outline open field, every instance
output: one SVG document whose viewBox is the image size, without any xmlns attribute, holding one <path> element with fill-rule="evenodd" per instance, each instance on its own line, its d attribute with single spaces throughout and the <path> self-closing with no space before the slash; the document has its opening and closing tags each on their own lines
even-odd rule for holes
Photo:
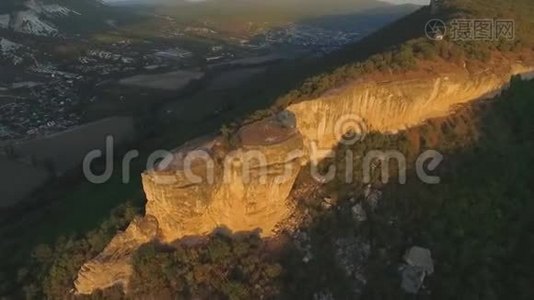
<svg viewBox="0 0 534 300">
<path fill-rule="evenodd" d="M 30 196 L 35 189 L 41 187 L 51 176 L 46 170 L 37 168 L 27 164 L 9 159 L 0 155 L 0 182 L 3 182 L 0 186 L 0 193 L 2 196 L 0 200 L 0 208 L 14 205 L 18 200 Z"/>
<path fill-rule="evenodd" d="M 240 69 L 228 71 L 218 76 L 211 81 L 206 90 L 211 91 L 222 90 L 232 88 L 237 88 L 247 80 L 256 75 L 258 75 L 265 71 L 265 68 L 260 67 L 254 68 Z"/>
<path fill-rule="evenodd" d="M 182 71 L 180 70 L 167 73 L 159 74 L 142 75 L 138 75 L 120 80 L 120 84 L 127 86 L 132 86 L 156 89 L 168 90 L 172 91 L 176 91 L 180 90 L 184 88 L 194 80 L 201 79 L 205 74 L 201 72 L 191 71 Z"/>
<path fill-rule="evenodd" d="M 116 117 L 106 119 L 76 127 L 63 132 L 39 138 L 13 145 L 13 149 L 15 154 L 20 157 L 30 158 L 35 161 L 46 165 L 57 174 L 61 174 L 81 165 L 86 154 L 95 149 L 105 149 L 106 136 L 113 136 L 115 145 L 124 145 L 132 142 L 135 138 L 135 132 L 133 120 L 127 117 Z"/>
</svg>

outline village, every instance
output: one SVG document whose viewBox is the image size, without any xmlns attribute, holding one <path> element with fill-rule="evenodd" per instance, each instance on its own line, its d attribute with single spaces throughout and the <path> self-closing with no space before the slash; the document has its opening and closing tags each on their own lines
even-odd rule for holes
<svg viewBox="0 0 534 300">
<path fill-rule="evenodd" d="M 62 131 L 84 123 L 83 106 L 99 101 L 98 94 L 104 86 L 122 81 L 122 79 L 138 75 L 166 74 L 165 72 L 212 69 L 222 66 L 229 66 L 272 63 L 282 57 L 287 58 L 286 54 L 288 49 L 303 51 L 309 55 L 322 55 L 336 50 L 347 44 L 360 38 L 358 33 L 335 31 L 307 25 L 287 24 L 289 25 L 269 30 L 248 39 L 226 36 L 208 28 L 187 27 L 178 34 L 173 42 L 162 43 L 154 40 L 146 40 L 141 43 L 124 38 L 108 44 L 90 48 L 69 61 L 56 61 L 49 55 L 37 52 L 26 44 L 27 36 L 13 40 L 4 37 L 0 38 L 0 59 L 3 73 L 8 75 L 0 77 L 0 142 L 5 142 L 22 139 L 29 139 Z M 178 42 L 183 35 L 206 33 L 216 40 L 200 47 Z M 280 55 L 282 48 L 285 56 Z"/>
<path fill-rule="evenodd" d="M 333 33 L 316 28 L 293 26 L 274 30 L 254 39 L 241 41 L 240 47 L 247 51 L 248 57 L 243 57 L 241 53 L 230 50 L 223 44 L 213 45 L 201 53 L 195 53 L 183 47 L 160 47 L 156 44 L 140 47 L 127 40 L 122 40 L 103 48 L 90 49 L 70 63 L 60 65 L 49 62 L 38 62 L 31 50 L 2 38 L 5 49 L 3 59 L 10 59 L 14 69 L 19 64 L 26 65 L 25 69 L 16 76 L 0 80 L 0 141 L 29 138 L 58 132 L 80 124 L 82 117 L 80 107 L 98 100 L 95 96 L 100 85 L 126 77 L 144 73 L 155 73 L 206 67 L 206 66 L 253 58 L 256 50 L 258 55 L 275 51 L 276 47 L 284 45 L 307 50 L 313 53 L 328 53 L 357 38 L 357 34 Z"/>
<path fill-rule="evenodd" d="M 295 24 L 290 24 L 286 26 L 270 30 L 256 38 L 256 39 L 260 44 L 268 46 L 278 46 L 285 45 L 299 48 L 307 50 L 317 54 L 327 54 L 339 49 L 348 44 L 356 41 L 361 38 L 361 33 L 327 29 L 315 26 Z"/>
</svg>

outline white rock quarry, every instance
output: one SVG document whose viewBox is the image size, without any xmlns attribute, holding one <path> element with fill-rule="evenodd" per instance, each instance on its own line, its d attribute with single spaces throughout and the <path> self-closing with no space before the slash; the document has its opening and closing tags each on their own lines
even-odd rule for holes
<svg viewBox="0 0 534 300">
<path fill-rule="evenodd" d="M 67 16 L 73 14 L 79 14 L 79 13 L 68 8 L 57 4 L 44 4 L 40 2 L 35 1 L 31 0 L 33 1 L 29 1 L 24 5 L 34 12 L 39 14 L 43 14 L 49 17 L 54 17 Z"/>
<path fill-rule="evenodd" d="M 27 10 L 17 11 L 12 13 L 12 16 L 8 15 L 0 15 L 0 28 L 9 28 L 16 32 L 36 35 L 41 36 L 53 36 L 58 34 L 59 30 L 54 24 L 47 20 L 46 21 L 41 17 L 45 17 L 49 19 L 56 17 L 62 17 L 74 14 L 79 14 L 79 13 L 68 8 L 55 4 L 45 4 L 41 2 L 33 0 L 24 2 Z"/>
<path fill-rule="evenodd" d="M 0 17 L 0 29 L 5 29 L 9 28 L 10 16 L 9 14 L 1 14 Z"/>
<path fill-rule="evenodd" d="M 24 46 L 18 44 L 3 38 L 0 38 L 0 50 L 2 54 L 12 53 L 17 50 Z"/>
<path fill-rule="evenodd" d="M 17 32 L 31 34 L 41 36 L 50 36 L 58 34 L 58 29 L 53 25 L 40 19 L 38 14 L 31 10 L 25 11 L 20 11 L 16 13 L 11 24 L 12 29 Z"/>
<path fill-rule="evenodd" d="M 23 46 L 19 44 L 13 42 L 4 38 L 0 38 L 0 58 L 6 59 L 10 61 L 15 65 L 20 64 L 23 60 L 22 56 L 17 55 L 18 50 L 19 50 L 24 47 Z"/>
</svg>

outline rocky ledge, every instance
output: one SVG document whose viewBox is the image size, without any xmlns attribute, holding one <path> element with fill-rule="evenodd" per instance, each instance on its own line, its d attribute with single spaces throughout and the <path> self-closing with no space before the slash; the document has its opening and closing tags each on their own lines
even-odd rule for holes
<svg viewBox="0 0 534 300">
<path fill-rule="evenodd" d="M 491 97 L 507 86 L 512 75 L 522 74 L 529 77 L 534 69 L 520 64 L 510 64 L 507 70 L 493 71 L 489 69 L 475 74 L 462 69 L 450 74 L 432 74 L 413 80 L 370 81 L 353 84 L 323 97 L 289 106 L 286 110 L 274 116 L 241 128 L 235 136 L 227 137 L 219 136 L 202 138 L 188 143 L 165 157 L 162 162 L 142 175 L 144 188 L 147 197 L 146 216 L 133 222 L 126 231 L 117 235 L 100 255 L 83 266 L 75 283 L 75 292 L 79 294 L 90 294 L 97 290 L 120 284 L 126 288 L 132 271 L 131 261 L 133 252 L 142 244 L 155 240 L 164 243 L 170 243 L 188 237 L 200 237 L 221 228 L 235 232 L 248 231 L 260 231 L 263 236 L 272 235 L 277 225 L 290 215 L 293 206 L 286 201 L 303 166 L 312 158 L 319 158 L 338 143 L 347 130 L 394 132 L 420 123 L 429 118 L 447 115 L 454 106 L 478 99 Z M 315 153 L 316 148 L 323 151 Z"/>
</svg>

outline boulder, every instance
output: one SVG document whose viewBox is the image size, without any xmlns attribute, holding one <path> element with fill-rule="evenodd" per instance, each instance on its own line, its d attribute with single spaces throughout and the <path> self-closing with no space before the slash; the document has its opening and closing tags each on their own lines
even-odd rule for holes
<svg viewBox="0 0 534 300">
<path fill-rule="evenodd" d="M 408 250 L 404 256 L 404 261 L 407 263 L 401 267 L 402 280 L 401 284 L 401 288 L 408 293 L 413 294 L 417 294 L 422 287 L 426 276 L 431 275 L 434 271 L 434 266 L 430 250 L 415 246 Z"/>
<path fill-rule="evenodd" d="M 354 206 L 351 209 L 353 217 L 357 222 L 364 222 L 368 219 L 367 214 L 361 203 L 359 203 Z"/>
</svg>

